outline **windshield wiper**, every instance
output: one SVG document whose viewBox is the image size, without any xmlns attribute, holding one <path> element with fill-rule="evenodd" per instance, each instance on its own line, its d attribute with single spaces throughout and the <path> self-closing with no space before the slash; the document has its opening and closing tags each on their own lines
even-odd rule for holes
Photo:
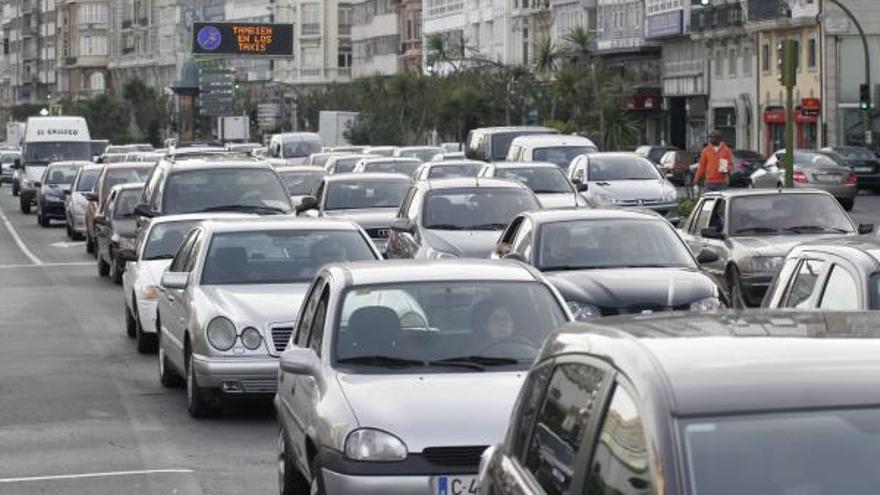
<svg viewBox="0 0 880 495">
<path fill-rule="evenodd" d="M 749 233 L 773 233 L 778 232 L 778 229 L 767 227 L 747 227 L 736 230 L 736 234 Z"/>
<path fill-rule="evenodd" d="M 540 271 L 561 271 L 582 270 L 586 270 L 599 268 L 595 266 L 586 266 L 564 265 L 554 265 L 552 266 L 544 266 L 540 267 Z"/>
<path fill-rule="evenodd" d="M 336 363 L 345 364 L 355 364 L 375 366 L 402 367 L 421 366 L 425 365 L 424 361 L 382 355 L 373 355 L 369 356 L 360 356 L 338 359 Z"/>
<path fill-rule="evenodd" d="M 454 357 L 431 361 L 426 364 L 433 365 L 453 365 L 469 367 L 482 371 L 487 367 L 500 366 L 506 366 L 520 364 L 521 360 L 512 358 L 485 356 L 479 355 L 470 355 L 468 356 Z"/>
<path fill-rule="evenodd" d="M 432 230 L 462 230 L 465 228 L 459 225 L 449 224 L 435 224 L 433 225 L 425 226 L 425 229 Z"/>
<path fill-rule="evenodd" d="M 470 226 L 467 230 L 502 230 L 506 227 L 506 223 L 485 223 L 487 224 L 482 224 Z"/>
<path fill-rule="evenodd" d="M 533 193 L 538 194 L 564 194 L 569 193 L 572 191 L 568 190 L 533 190 Z"/>
<path fill-rule="evenodd" d="M 236 211 L 273 214 L 287 214 L 288 212 L 281 208 L 268 206 L 246 205 L 219 205 L 202 209 L 201 212 L 232 211 Z"/>
<path fill-rule="evenodd" d="M 849 231 L 839 228 L 825 226 L 815 225 L 801 225 L 797 226 L 789 227 L 782 230 L 798 233 L 808 231 L 806 232 L 811 232 L 820 231 L 827 232 L 848 233 Z"/>
</svg>

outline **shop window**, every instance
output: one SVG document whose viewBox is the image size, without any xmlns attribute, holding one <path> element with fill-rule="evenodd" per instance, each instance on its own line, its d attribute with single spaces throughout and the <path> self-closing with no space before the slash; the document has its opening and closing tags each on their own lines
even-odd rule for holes
<svg viewBox="0 0 880 495">
<path fill-rule="evenodd" d="M 761 47 L 761 67 L 762 73 L 767 74 L 770 72 L 771 62 L 770 58 L 771 54 L 770 50 L 769 45 L 765 43 Z"/>
<path fill-rule="evenodd" d="M 808 69 L 812 70 L 816 70 L 817 60 L 817 41 L 815 38 L 811 38 L 808 40 L 807 51 L 807 65 Z"/>
</svg>

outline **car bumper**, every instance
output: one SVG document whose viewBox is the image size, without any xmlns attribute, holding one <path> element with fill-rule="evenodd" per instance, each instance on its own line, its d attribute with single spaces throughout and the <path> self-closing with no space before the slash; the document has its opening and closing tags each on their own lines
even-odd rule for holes
<svg viewBox="0 0 880 495">
<path fill-rule="evenodd" d="M 43 201 L 40 206 L 40 211 L 41 215 L 45 218 L 62 219 L 66 219 L 65 212 L 65 207 L 63 202 L 53 202 Z"/>
<path fill-rule="evenodd" d="M 70 213 L 71 224 L 71 228 L 75 233 L 80 234 L 85 233 L 86 228 L 85 217 L 84 213 Z"/>
<path fill-rule="evenodd" d="M 325 490 L 328 495 L 345 495 L 349 494 L 370 495 L 426 495 L 431 494 L 431 478 L 427 476 L 407 476 L 395 475 L 383 476 L 351 475 L 339 473 L 325 468 L 322 471 Z"/>
<path fill-rule="evenodd" d="M 198 381 L 201 386 L 218 389 L 225 394 L 232 396 L 273 396 L 277 390 L 278 371 L 279 367 L 277 359 L 269 356 L 261 357 L 240 357 L 220 358 L 194 354 L 193 359 L 194 372 Z"/>
<path fill-rule="evenodd" d="M 855 184 L 849 185 L 844 185 L 836 184 L 830 185 L 809 183 L 801 187 L 821 190 L 827 192 L 836 198 L 841 199 L 848 199 L 855 198 L 858 192 L 858 188 Z"/>
<path fill-rule="evenodd" d="M 773 278 L 773 274 L 740 274 L 740 285 L 744 299 L 747 305 L 755 307 L 760 306 Z"/>
<path fill-rule="evenodd" d="M 141 325 L 141 328 L 144 333 L 152 334 L 156 334 L 156 329 L 157 301 L 139 300 L 137 302 L 138 319 Z"/>
</svg>

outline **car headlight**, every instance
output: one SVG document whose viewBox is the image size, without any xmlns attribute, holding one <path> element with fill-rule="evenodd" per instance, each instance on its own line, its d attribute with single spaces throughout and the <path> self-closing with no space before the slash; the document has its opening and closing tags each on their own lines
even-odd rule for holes
<svg viewBox="0 0 880 495">
<path fill-rule="evenodd" d="M 784 261 L 784 257 L 780 256 L 756 256 L 751 259 L 750 264 L 751 272 L 758 272 L 763 273 L 775 271 Z"/>
<path fill-rule="evenodd" d="M 589 320 L 601 316 L 600 311 L 598 307 L 592 304 L 575 301 L 566 301 L 567 306 L 572 313 L 576 320 L 581 321 Z"/>
<path fill-rule="evenodd" d="M 620 203 L 619 199 L 613 196 L 606 194 L 596 192 L 598 193 L 593 193 L 592 198 L 596 201 L 600 203 L 605 204 L 615 205 Z"/>
<path fill-rule="evenodd" d="M 151 285 L 147 285 L 149 286 L 144 287 L 141 294 L 141 299 L 149 301 L 153 301 L 158 300 L 159 296 L 158 287 Z"/>
<path fill-rule="evenodd" d="M 371 461 L 376 462 L 401 461 L 405 459 L 408 453 L 407 448 L 403 442 L 395 436 L 383 431 L 374 429 L 359 429 L 350 433 L 345 442 L 345 454 L 348 459 L 359 461 Z"/>
<path fill-rule="evenodd" d="M 228 319 L 224 317 L 216 317 L 209 323 L 206 331 L 208 342 L 216 349 L 222 351 L 226 351 L 230 349 L 234 346 L 236 339 L 236 332 L 234 324 Z"/>
<path fill-rule="evenodd" d="M 677 201 L 678 197 L 678 192 L 674 189 L 667 189 L 664 193 L 661 199 L 665 202 L 670 202 Z"/>
<path fill-rule="evenodd" d="M 241 336 L 242 342 L 245 347 L 250 350 L 255 350 L 260 347 L 262 341 L 262 337 L 259 331 L 252 327 L 247 327 L 242 331 Z"/>
<path fill-rule="evenodd" d="M 699 312 L 703 312 L 714 311 L 725 308 L 725 306 L 719 298 L 715 297 L 708 297 L 692 303 L 690 306 L 691 311 Z"/>
<path fill-rule="evenodd" d="M 427 254 L 428 259 L 451 259 L 458 258 L 458 256 L 452 253 L 437 250 L 433 249 L 430 249 Z"/>
</svg>

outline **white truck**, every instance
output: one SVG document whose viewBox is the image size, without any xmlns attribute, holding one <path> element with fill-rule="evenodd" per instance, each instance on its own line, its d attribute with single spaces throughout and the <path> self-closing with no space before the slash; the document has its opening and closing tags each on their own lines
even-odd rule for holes
<svg viewBox="0 0 880 495">
<path fill-rule="evenodd" d="M 26 124 L 22 122 L 8 122 L 6 126 L 6 144 L 16 146 L 21 146 L 24 137 Z"/>
<path fill-rule="evenodd" d="M 223 116 L 218 118 L 218 139 L 224 143 L 235 142 L 247 142 L 250 138 L 250 122 L 248 116 Z"/>
<path fill-rule="evenodd" d="M 358 115 L 358 112 L 344 111 L 321 111 L 319 114 L 319 134 L 324 145 L 329 147 L 350 144 L 343 134 L 353 125 Z"/>
</svg>

